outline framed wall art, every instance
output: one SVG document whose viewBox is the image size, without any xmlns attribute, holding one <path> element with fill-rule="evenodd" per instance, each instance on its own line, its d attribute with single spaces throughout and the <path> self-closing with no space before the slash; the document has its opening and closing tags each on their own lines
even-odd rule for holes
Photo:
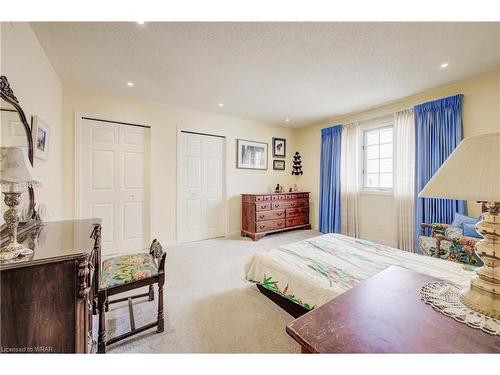
<svg viewBox="0 0 500 375">
<path fill-rule="evenodd" d="M 273 136 L 272 142 L 273 152 L 273 156 L 276 157 L 286 157 L 286 139 L 278 138 L 274 138 Z"/>
<path fill-rule="evenodd" d="M 39 159 L 46 160 L 48 159 L 49 150 L 50 142 L 50 128 L 40 117 L 36 115 L 32 117 L 32 133 L 34 145 L 34 156 Z"/>
<path fill-rule="evenodd" d="M 273 160 L 273 170 L 285 170 L 285 160 Z"/>
<path fill-rule="evenodd" d="M 241 169 L 245 169 L 268 170 L 268 144 L 266 143 L 237 139 L 237 168 Z"/>
</svg>

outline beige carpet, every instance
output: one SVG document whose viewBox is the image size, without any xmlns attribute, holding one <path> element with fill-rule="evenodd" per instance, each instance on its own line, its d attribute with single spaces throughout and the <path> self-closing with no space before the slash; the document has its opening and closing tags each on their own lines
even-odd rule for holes
<svg viewBox="0 0 500 375">
<path fill-rule="evenodd" d="M 151 330 L 108 347 L 109 353 L 287 353 L 298 353 L 301 348 L 285 333 L 285 327 L 293 318 L 260 293 L 255 286 L 244 280 L 244 265 L 250 255 L 257 251 L 308 238 L 318 235 L 317 231 L 304 231 L 300 230 L 272 235 L 255 242 L 247 238 L 234 238 L 209 240 L 167 248 L 167 274 L 165 292 L 165 332 L 158 334 Z M 110 305 L 110 310 L 106 315 L 109 338 L 129 329 L 129 323 L 127 302 Z M 136 300 L 134 309 L 137 326 L 155 320 L 157 302 L 148 302 L 145 298 Z"/>
</svg>

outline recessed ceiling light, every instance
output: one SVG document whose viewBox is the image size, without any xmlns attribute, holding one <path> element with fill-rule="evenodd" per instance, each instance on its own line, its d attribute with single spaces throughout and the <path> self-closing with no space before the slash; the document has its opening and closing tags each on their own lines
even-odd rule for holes
<svg viewBox="0 0 500 375">
<path fill-rule="evenodd" d="M 290 122 L 290 120 L 291 119 L 287 118 L 286 117 L 285 122 Z"/>
<path fill-rule="evenodd" d="M 224 103 L 220 102 L 218 105 L 220 106 L 218 107 L 224 107 Z"/>
<path fill-rule="evenodd" d="M 140 25 L 144 25 L 145 22 L 143 21 L 136 21 L 136 23 Z"/>
<path fill-rule="evenodd" d="M 127 81 L 127 86 L 132 87 L 134 86 L 134 83 L 129 81 L 128 83 Z"/>
<path fill-rule="evenodd" d="M 445 62 L 446 63 L 442 63 L 440 66 L 441 68 L 445 68 L 448 67 L 449 64 Z"/>
</svg>

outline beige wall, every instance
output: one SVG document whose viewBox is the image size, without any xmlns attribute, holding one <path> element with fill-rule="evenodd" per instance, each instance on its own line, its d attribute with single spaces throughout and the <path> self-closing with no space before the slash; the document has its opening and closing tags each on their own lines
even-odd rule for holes
<svg viewBox="0 0 500 375">
<path fill-rule="evenodd" d="M 61 218 L 61 184 L 62 180 L 61 167 L 62 154 L 61 141 L 61 126 L 62 84 L 28 23 L 13 23 L 1 22 L 1 47 L 0 70 L 1 74 L 7 76 L 12 88 L 24 111 L 29 123 L 32 115 L 39 115 L 50 127 L 51 135 L 48 160 L 35 159 L 35 172 L 42 182 L 42 187 L 36 189 L 36 203 L 44 203 L 48 208 L 51 220 L 57 220 Z"/>
<path fill-rule="evenodd" d="M 52 127 L 49 161 L 35 160 L 35 169 L 45 186 L 36 190 L 37 200 L 48 205 L 51 220 L 72 219 L 74 215 L 74 112 L 127 122 L 145 123 L 151 126 L 152 210 L 152 233 L 164 241 L 174 241 L 176 237 L 176 134 L 178 127 L 226 136 L 228 144 L 227 178 L 228 216 L 229 233 L 235 234 L 240 229 L 241 213 L 239 194 L 246 192 L 272 191 L 277 182 L 287 187 L 296 182 L 302 190 L 312 191 L 312 222 L 317 228 L 318 216 L 320 129 L 331 125 L 373 118 L 427 101 L 459 93 L 464 93 L 464 136 L 500 130 L 500 72 L 492 73 L 372 109 L 335 118 L 295 130 L 277 127 L 236 118 L 144 101 L 125 96 L 118 96 L 80 88 L 63 87 L 28 23 L 1 23 L 1 73 L 7 76 L 28 117 L 37 114 Z M 269 154 L 269 168 L 267 172 L 235 169 L 236 137 L 271 143 L 272 137 L 283 137 L 287 139 L 286 172 L 272 171 L 271 150 Z M 394 223 L 394 208 L 392 196 L 363 195 L 361 199 L 361 237 L 384 243 L 395 244 Z M 291 156 L 296 149 L 302 153 L 304 175 L 300 177 L 290 176 Z M 477 215 L 480 209 L 474 204 L 470 204 L 470 214 Z"/>
<path fill-rule="evenodd" d="M 62 190 L 63 216 L 66 220 L 74 217 L 74 130 L 75 112 L 89 116 L 120 121 L 151 125 L 151 180 L 152 234 L 166 242 L 170 242 L 176 240 L 176 148 L 177 128 L 225 136 L 228 144 L 227 178 L 228 222 L 229 234 L 239 233 L 241 226 L 241 205 L 240 194 L 246 192 L 263 192 L 273 191 L 278 182 L 289 188 L 293 180 L 290 171 L 291 154 L 295 149 L 291 129 L 282 128 L 231 117 L 139 100 L 131 97 L 111 95 L 83 89 L 65 87 L 63 98 L 63 130 L 62 134 L 63 144 L 62 152 L 63 158 L 63 186 Z M 265 142 L 269 143 L 268 171 L 241 170 L 236 168 L 236 138 Z M 272 171 L 271 145 L 272 137 L 281 137 L 287 139 L 286 171 Z"/>
<path fill-rule="evenodd" d="M 241 207 L 239 195 L 245 192 L 272 191 L 278 182 L 288 188 L 295 181 L 290 174 L 291 154 L 295 150 L 292 130 L 221 115 L 139 100 L 132 97 L 111 95 L 92 90 L 63 87 L 28 23 L 1 23 L 1 74 L 7 76 L 29 119 L 31 115 L 38 115 L 50 125 L 51 135 L 49 161 L 35 160 L 35 170 L 44 186 L 36 189 L 37 201 L 47 204 L 50 220 L 74 219 L 74 121 L 75 111 L 87 115 L 127 122 L 151 125 L 151 163 L 152 233 L 164 242 L 176 241 L 176 144 L 177 128 L 192 130 L 226 136 L 228 145 L 227 180 L 228 235 L 239 232 L 241 225 Z M 236 138 L 260 141 L 269 143 L 269 167 L 267 171 L 236 170 Z M 271 143 L 272 137 L 287 138 L 286 171 L 272 171 Z"/>
<path fill-rule="evenodd" d="M 464 94 L 463 111 L 464 137 L 468 137 L 477 134 L 500 131 L 500 70 L 446 87 L 441 88 L 372 109 L 334 118 L 323 122 L 307 126 L 296 130 L 295 135 L 297 142 L 297 147 L 303 156 L 304 175 L 301 180 L 301 186 L 312 192 L 312 200 L 317 203 L 319 192 L 320 137 L 321 129 L 329 126 L 374 118 L 425 102 L 460 93 Z M 361 210 L 360 227 L 361 237 L 383 243 L 395 245 L 396 241 L 394 230 L 395 225 L 394 204 L 392 196 L 371 195 L 363 194 L 361 198 Z M 318 211 L 316 203 L 311 215 L 313 226 L 318 227 Z M 478 215 L 480 211 L 477 204 L 469 202 L 469 211 L 470 215 Z"/>
</svg>

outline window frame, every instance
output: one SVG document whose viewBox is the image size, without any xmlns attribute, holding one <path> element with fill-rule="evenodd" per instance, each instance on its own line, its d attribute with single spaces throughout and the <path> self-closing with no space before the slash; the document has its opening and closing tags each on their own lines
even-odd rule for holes
<svg viewBox="0 0 500 375">
<path fill-rule="evenodd" d="M 394 184 L 395 168 L 395 162 L 394 153 L 395 149 L 394 130 L 394 121 L 384 121 L 376 124 L 366 125 L 361 127 L 361 133 L 362 139 L 360 143 L 361 150 L 360 171 L 360 192 L 363 194 L 386 195 L 393 195 Z M 366 152 L 366 142 L 367 132 L 378 129 L 388 128 L 391 127 L 393 131 L 392 146 L 392 162 L 393 166 L 392 171 L 392 187 L 388 188 L 384 187 L 367 187 L 365 183 L 366 183 L 367 156 Z"/>
</svg>

